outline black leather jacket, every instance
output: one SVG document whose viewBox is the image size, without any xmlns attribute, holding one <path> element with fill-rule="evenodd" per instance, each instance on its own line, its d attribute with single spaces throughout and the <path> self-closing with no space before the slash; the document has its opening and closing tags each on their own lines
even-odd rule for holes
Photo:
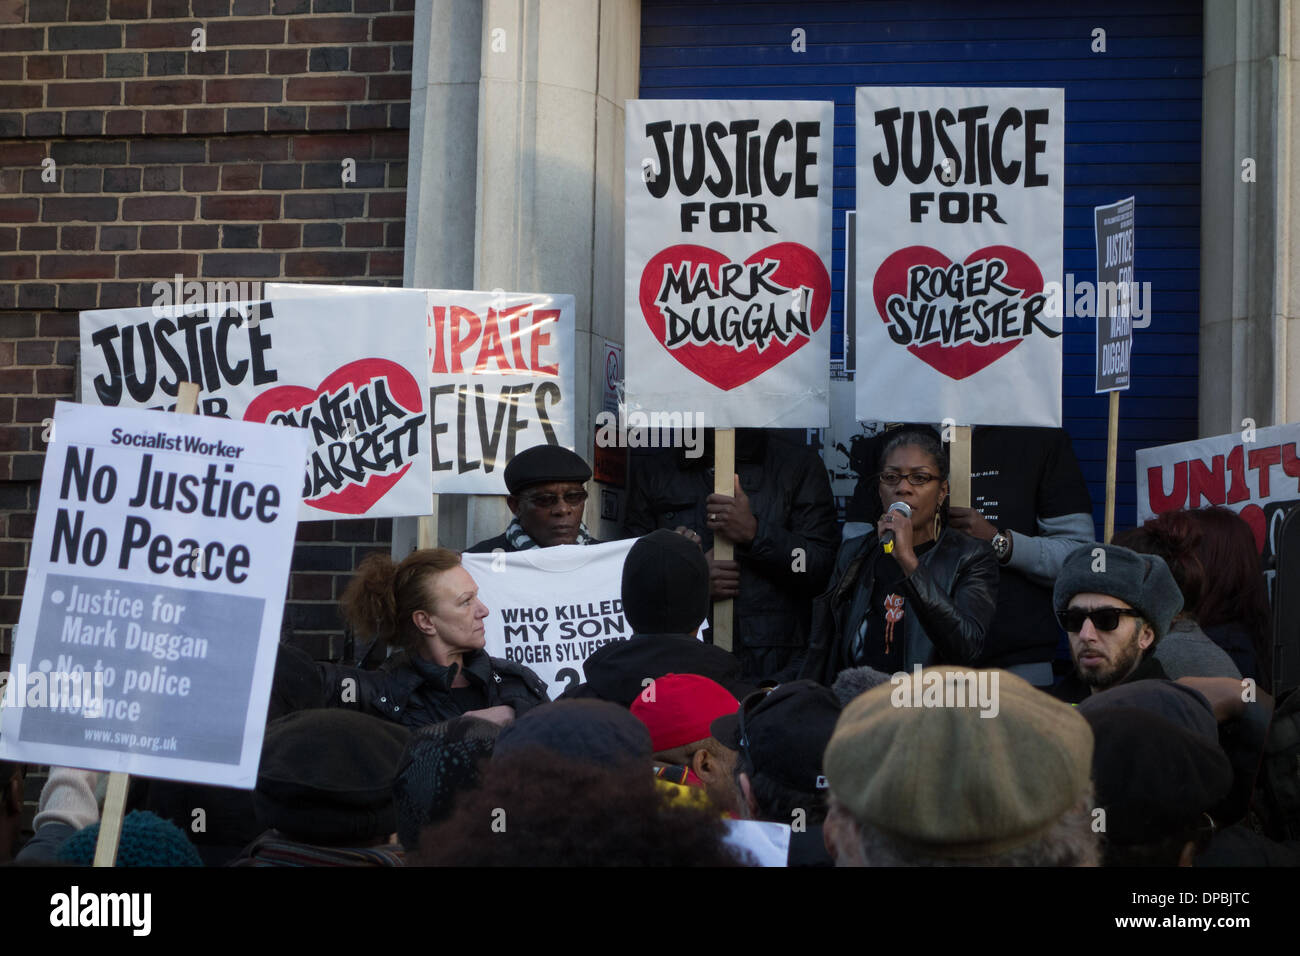
<svg viewBox="0 0 1300 956">
<path fill-rule="evenodd" d="M 815 452 L 778 437 L 767 437 L 759 430 L 739 430 L 736 441 L 736 471 L 759 526 L 752 544 L 734 550 L 740 569 L 739 597 L 735 600 L 735 651 L 746 677 L 772 677 L 792 666 L 807 644 L 811 601 L 824 587 L 833 564 L 838 535 L 828 474 Z M 713 492 L 712 457 L 689 459 L 681 451 L 638 460 L 629 470 L 630 484 L 625 527 L 630 535 L 642 535 L 657 529 L 686 526 L 700 535 L 704 551 L 713 547 L 713 535 L 707 523 L 705 498 Z"/>
<path fill-rule="evenodd" d="M 437 723 L 461 716 L 464 712 L 452 697 L 451 684 L 455 677 L 455 670 L 399 651 L 374 670 L 363 670 L 345 665 L 315 662 L 324 684 L 324 706 L 355 709 L 411 727 Z M 507 705 L 514 707 L 516 718 L 536 705 L 549 702 L 545 683 L 530 669 L 523 665 L 490 656 L 482 649 L 466 657 L 463 671 L 471 684 L 484 690 L 488 707 Z"/>
<path fill-rule="evenodd" d="M 908 610 L 904 620 L 904 669 L 941 663 L 981 666 L 987 648 L 986 639 L 996 606 L 999 572 L 996 557 L 988 544 L 950 528 L 943 529 L 935 546 L 919 556 L 917 569 L 903 581 Z M 879 547 L 875 531 L 845 542 L 839 552 L 830 588 L 815 601 L 813 613 L 813 638 L 800 676 L 830 685 L 844 665 L 844 648 L 861 625 L 863 614 L 853 615 L 854 591 L 859 586 L 869 589 L 874 585 L 868 558 Z"/>
</svg>

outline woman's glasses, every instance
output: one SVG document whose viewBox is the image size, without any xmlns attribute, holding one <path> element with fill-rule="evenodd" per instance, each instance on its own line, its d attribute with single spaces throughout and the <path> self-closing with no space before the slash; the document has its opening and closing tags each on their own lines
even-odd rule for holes
<svg viewBox="0 0 1300 956">
<path fill-rule="evenodd" d="M 879 475 L 880 482 L 890 487 L 896 487 L 903 479 L 913 486 L 923 486 L 932 481 L 940 480 L 939 476 L 921 472 L 913 472 L 906 475 L 898 472 L 886 471 Z"/>
</svg>

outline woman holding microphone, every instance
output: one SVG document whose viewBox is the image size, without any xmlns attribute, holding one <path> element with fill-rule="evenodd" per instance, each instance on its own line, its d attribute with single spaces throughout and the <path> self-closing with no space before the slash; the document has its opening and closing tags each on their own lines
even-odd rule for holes
<svg viewBox="0 0 1300 956">
<path fill-rule="evenodd" d="M 913 666 L 944 663 L 978 665 L 986 651 L 985 640 L 995 610 L 999 572 L 993 550 L 985 543 L 944 525 L 943 514 L 949 492 L 947 455 L 933 431 L 903 431 L 887 442 L 882 453 L 878 488 L 885 511 L 873 532 L 842 543 L 829 588 L 814 604 L 812 640 L 801 675 L 830 685 L 842 669 L 867 665 L 885 673 L 911 670 Z"/>
</svg>

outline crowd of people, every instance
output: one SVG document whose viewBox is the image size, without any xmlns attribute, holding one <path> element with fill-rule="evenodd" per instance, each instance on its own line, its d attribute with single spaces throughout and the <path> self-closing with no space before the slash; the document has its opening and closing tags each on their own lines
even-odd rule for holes
<svg viewBox="0 0 1300 956">
<path fill-rule="evenodd" d="M 869 503 L 841 539 L 825 470 L 812 453 L 756 431 L 739 433 L 734 495 L 714 494 L 712 448 L 698 461 L 667 452 L 633 476 L 626 527 L 634 542 L 623 566 L 622 603 L 631 638 L 601 646 L 583 663 L 584 680 L 550 701 L 546 684 L 526 666 L 488 655 L 478 586 L 453 549 L 417 550 L 398 562 L 376 553 L 361 563 L 341 602 L 353 633 L 378 638 L 391 652 L 377 669 L 314 660 L 288 643 L 279 647 L 257 784 L 253 792 L 137 778 L 121 834 L 118 865 L 347 866 L 625 865 L 630 866 L 1180 866 L 1300 863 L 1299 786 L 1268 767 L 1300 764 L 1270 742 L 1271 719 L 1296 720 L 1294 699 L 1274 713 L 1268 597 L 1251 529 L 1225 508 L 1164 514 L 1103 544 L 1093 540 L 1090 502 L 1065 432 L 1051 429 L 976 429 L 971 508 L 951 507 L 947 451 L 933 430 L 906 426 L 881 437 Z M 578 454 L 549 446 L 518 454 L 505 469 L 512 520 L 503 533 L 465 550 L 512 551 L 596 542 L 581 521 L 591 470 Z M 89 863 L 95 848 L 103 774 L 53 767 L 40 797 L 33 839 L 18 845 L 22 767 L 0 764 L 0 855 L 24 863 Z M 711 643 L 706 624 L 713 600 L 735 600 L 734 651 Z M 714 559 L 718 540 L 734 545 L 733 560 Z"/>
</svg>

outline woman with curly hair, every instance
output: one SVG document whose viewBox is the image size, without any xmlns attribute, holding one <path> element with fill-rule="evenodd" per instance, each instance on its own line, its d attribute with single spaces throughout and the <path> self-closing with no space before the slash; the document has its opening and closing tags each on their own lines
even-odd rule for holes
<svg viewBox="0 0 1300 956">
<path fill-rule="evenodd" d="M 355 633 L 375 635 L 398 650 L 374 672 L 341 665 L 317 663 L 325 685 L 325 706 L 353 707 L 413 728 L 462 716 L 476 716 L 501 725 L 548 699 L 544 682 L 528 667 L 486 654 L 484 620 L 490 612 L 478 598 L 478 587 L 454 550 L 435 548 L 418 550 L 396 564 L 383 552 L 368 555 L 349 584 L 342 599 L 342 612 Z"/>
</svg>

